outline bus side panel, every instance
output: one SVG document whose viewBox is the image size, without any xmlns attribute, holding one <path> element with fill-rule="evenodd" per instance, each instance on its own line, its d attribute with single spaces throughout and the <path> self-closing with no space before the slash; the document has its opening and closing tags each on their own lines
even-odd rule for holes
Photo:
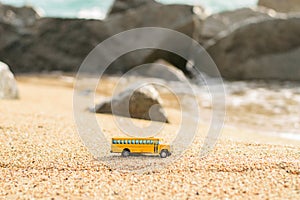
<svg viewBox="0 0 300 200">
<path fill-rule="evenodd" d="M 154 153 L 154 145 L 152 144 L 148 144 L 144 145 L 144 147 L 143 152 L 146 153 Z"/>
<path fill-rule="evenodd" d="M 141 153 L 141 149 L 140 145 L 135 144 L 131 144 L 133 145 L 130 145 L 130 152 L 133 153 Z"/>
<path fill-rule="evenodd" d="M 128 150 L 132 153 L 140 153 L 140 148 L 136 146 L 138 145 L 123 144 L 112 144 L 111 147 L 111 151 L 115 153 L 120 153 L 125 149 L 130 149 Z"/>
<path fill-rule="evenodd" d="M 148 144 L 134 144 L 130 145 L 127 145 L 127 146 L 130 150 L 131 153 L 154 153 L 154 145 Z"/>
</svg>

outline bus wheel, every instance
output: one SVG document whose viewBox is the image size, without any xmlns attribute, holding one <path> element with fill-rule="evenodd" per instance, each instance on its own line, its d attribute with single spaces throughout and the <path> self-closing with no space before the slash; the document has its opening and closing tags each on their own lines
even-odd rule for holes
<svg viewBox="0 0 300 200">
<path fill-rule="evenodd" d="M 164 149 L 162 151 L 161 149 L 160 156 L 162 158 L 166 158 L 167 157 L 169 153 L 168 154 L 168 150 Z"/>
<path fill-rule="evenodd" d="M 122 152 L 122 156 L 124 157 L 128 157 L 130 155 L 130 151 L 128 149 L 124 149 Z"/>
</svg>

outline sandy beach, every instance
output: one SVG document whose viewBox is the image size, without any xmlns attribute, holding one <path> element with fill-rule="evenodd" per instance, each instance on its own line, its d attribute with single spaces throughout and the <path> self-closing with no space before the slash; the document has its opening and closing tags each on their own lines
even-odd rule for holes
<svg viewBox="0 0 300 200">
<path fill-rule="evenodd" d="M 73 91 L 72 84 L 59 78 L 17 77 L 20 94 L 20 100 L 0 100 L 0 198 L 7 199 L 60 198 L 131 199 L 196 199 L 227 199 L 300 199 L 300 141 L 283 139 L 260 133 L 258 129 L 254 131 L 248 130 L 242 128 L 225 126 L 216 146 L 208 156 L 200 159 L 197 155 L 197 142 L 179 159 L 167 167 L 157 170 L 140 173 L 133 172 L 125 173 L 110 167 L 94 158 L 83 145 L 76 131 L 76 127 L 73 120 L 72 105 L 72 99 Z M 106 121 L 108 125 L 104 128 L 107 133 L 117 131 L 111 123 L 111 115 L 100 115 L 101 120 Z M 176 125 L 170 124 L 168 128 Z M 205 129 L 205 124 L 201 128 Z"/>
<path fill-rule="evenodd" d="M 232 1 L 210 0 L 110 0 L 102 1 L 58 0 L 44 2 L 35 0 L 0 0 L 0 199 L 174 199 L 300 199 L 300 18 L 300 0 L 236 0 Z"/>
</svg>

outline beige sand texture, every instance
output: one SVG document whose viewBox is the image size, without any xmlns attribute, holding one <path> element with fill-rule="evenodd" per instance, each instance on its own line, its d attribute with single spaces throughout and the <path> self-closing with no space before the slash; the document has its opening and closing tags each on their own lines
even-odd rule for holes
<svg viewBox="0 0 300 200">
<path fill-rule="evenodd" d="M 21 98 L 17 100 L 0 100 L 0 199 L 29 199 L 38 198 L 59 199 L 63 198 L 76 199 L 194 199 L 300 199 L 300 142 L 284 140 L 245 130 L 225 127 L 222 136 L 213 150 L 207 157 L 200 159 L 197 154 L 199 146 L 196 141 L 189 150 L 178 160 L 164 168 L 143 173 L 124 173 L 96 160 L 83 145 L 76 131 L 76 127 L 73 120 L 72 105 L 72 84 L 57 78 L 48 78 L 18 77 Z M 112 124 L 112 119 L 110 115 L 102 115 L 98 116 L 105 122 L 106 126 L 101 128 L 108 134 L 113 134 L 120 131 Z M 171 124 L 167 128 L 172 131 L 177 126 Z M 200 129 L 208 128 L 204 125 Z M 127 158 L 119 158 L 123 159 L 125 163 Z M 282 145 L 283 142 L 290 145 Z M 108 81 L 107 85 L 112 84 Z"/>
</svg>

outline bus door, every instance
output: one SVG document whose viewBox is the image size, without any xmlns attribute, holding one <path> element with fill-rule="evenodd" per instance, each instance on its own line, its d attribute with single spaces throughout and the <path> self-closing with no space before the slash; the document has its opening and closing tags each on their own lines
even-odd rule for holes
<svg viewBox="0 0 300 200">
<path fill-rule="evenodd" d="M 158 141 L 154 141 L 154 153 L 158 153 Z"/>
</svg>

